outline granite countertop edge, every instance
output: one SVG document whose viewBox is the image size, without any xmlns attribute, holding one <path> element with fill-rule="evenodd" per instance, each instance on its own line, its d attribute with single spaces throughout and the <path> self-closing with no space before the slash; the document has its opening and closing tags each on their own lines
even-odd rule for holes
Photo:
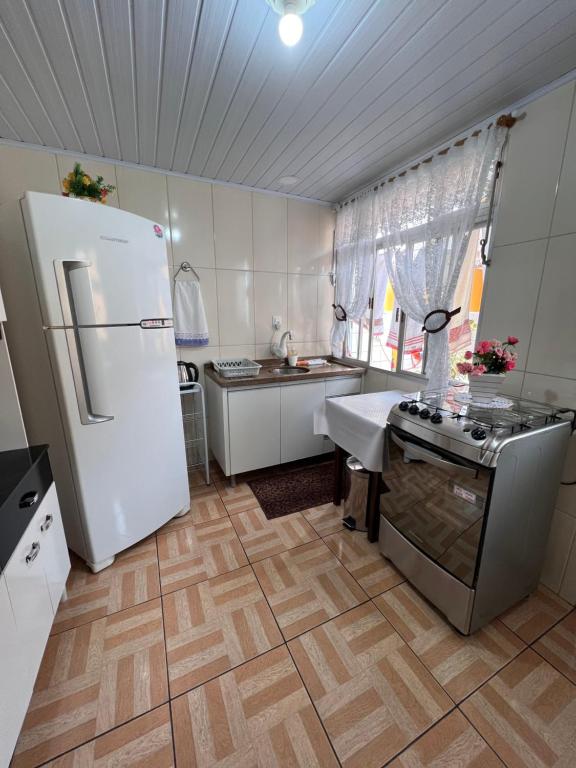
<svg viewBox="0 0 576 768">
<path fill-rule="evenodd" d="M 333 378 L 348 376 L 362 377 L 365 371 L 364 367 L 339 362 L 326 357 L 327 365 L 311 367 L 309 372 L 297 373 L 293 375 L 280 375 L 271 373 L 272 368 L 282 367 L 282 361 L 272 359 L 256 360 L 262 367 L 258 376 L 235 378 L 225 378 L 219 375 L 214 369 L 211 362 L 205 363 L 204 368 L 205 375 L 221 387 L 228 388 L 254 386 L 254 387 L 275 384 L 302 382 L 310 380 Z"/>
</svg>

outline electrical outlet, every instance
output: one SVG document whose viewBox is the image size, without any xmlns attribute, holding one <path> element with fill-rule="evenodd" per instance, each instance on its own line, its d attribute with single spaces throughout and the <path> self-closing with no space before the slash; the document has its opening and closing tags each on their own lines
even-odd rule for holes
<svg viewBox="0 0 576 768">
<path fill-rule="evenodd" d="M 274 330 L 280 330 L 280 329 L 282 325 L 282 318 L 279 316 L 273 316 L 272 319 L 272 326 Z"/>
</svg>

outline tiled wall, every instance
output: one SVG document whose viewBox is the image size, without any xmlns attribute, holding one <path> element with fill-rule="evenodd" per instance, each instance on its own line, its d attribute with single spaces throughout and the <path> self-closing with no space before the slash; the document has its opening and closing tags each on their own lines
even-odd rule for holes
<svg viewBox="0 0 576 768">
<path fill-rule="evenodd" d="M 331 324 L 333 292 L 328 275 L 331 265 L 334 214 L 329 207 L 293 199 L 102 162 L 5 145 L 0 147 L 0 203 L 29 190 L 60 193 L 60 181 L 79 159 L 88 174 L 101 176 L 118 189 L 108 203 L 158 221 L 173 235 L 168 242 L 168 257 L 172 275 L 182 261 L 189 261 L 200 276 L 209 327 L 210 345 L 198 350 L 179 348 L 181 359 L 201 364 L 215 357 L 245 355 L 252 357 L 268 357 L 272 330 L 272 315 L 282 316 L 282 330 L 292 329 L 298 355 L 329 354 L 329 333 Z"/>
<path fill-rule="evenodd" d="M 501 193 L 495 225 L 492 264 L 488 269 L 479 332 L 479 338 L 501 338 L 509 334 L 519 336 L 519 368 L 507 376 L 506 389 L 508 393 L 576 408 L 576 126 L 575 85 L 573 81 L 547 94 L 525 107 L 526 118 L 518 123 L 511 132 L 503 172 Z M 542 581 L 568 601 L 576 604 L 576 484 L 560 487 Z M 365 383 L 367 390 L 394 389 L 409 391 L 420 388 L 422 379 L 370 371 Z M 564 482 L 576 482 L 576 437 L 573 437 L 564 469 Z"/>
</svg>

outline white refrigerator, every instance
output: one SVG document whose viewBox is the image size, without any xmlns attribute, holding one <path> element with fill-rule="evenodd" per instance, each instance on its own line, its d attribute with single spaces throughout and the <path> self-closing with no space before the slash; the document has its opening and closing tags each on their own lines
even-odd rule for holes
<svg viewBox="0 0 576 768">
<path fill-rule="evenodd" d="M 164 231 L 158 224 L 133 214 L 91 202 L 28 191 L 17 209 L 2 211 L 0 218 L 0 275 L 7 300 L 7 333 L 29 441 L 49 443 L 54 475 L 61 502 L 69 546 L 96 572 L 110 564 L 116 554 L 153 533 L 171 518 L 187 511 L 190 504 L 174 340 L 170 283 Z"/>
</svg>

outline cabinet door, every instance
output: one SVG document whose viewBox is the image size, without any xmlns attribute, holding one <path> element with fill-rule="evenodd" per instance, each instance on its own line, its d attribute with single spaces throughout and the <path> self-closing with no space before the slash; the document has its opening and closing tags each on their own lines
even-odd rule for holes
<svg viewBox="0 0 576 768">
<path fill-rule="evenodd" d="M 281 459 L 283 463 L 320 454 L 326 450 L 324 436 L 314 434 L 314 411 L 325 400 L 325 381 L 301 384 L 287 385 L 281 388 Z"/>
<path fill-rule="evenodd" d="M 280 463 L 280 387 L 260 387 L 250 390 L 228 391 L 228 412 L 230 441 L 231 475 L 273 465 Z"/>
<path fill-rule="evenodd" d="M 34 518 L 35 532 L 35 538 L 40 542 L 41 552 L 39 558 L 42 562 L 50 595 L 53 612 L 56 613 L 66 582 L 70 568 L 70 561 L 59 506 L 55 485 L 53 482 Z"/>
<path fill-rule="evenodd" d="M 0 768 L 8 768 L 10 761 L 28 705 L 28 700 L 23 694 L 21 680 L 26 664 L 19 645 L 15 621 L 4 576 L 0 576 L 0 755 Z"/>
</svg>

